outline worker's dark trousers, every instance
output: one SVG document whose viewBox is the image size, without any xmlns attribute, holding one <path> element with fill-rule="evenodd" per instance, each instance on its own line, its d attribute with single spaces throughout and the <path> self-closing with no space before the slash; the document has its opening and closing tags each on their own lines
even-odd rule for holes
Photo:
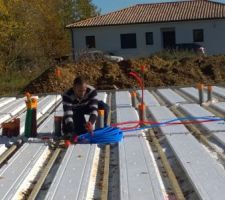
<svg viewBox="0 0 225 200">
<path fill-rule="evenodd" d="M 84 106 L 84 108 L 73 111 L 74 130 L 74 132 L 78 135 L 88 132 L 87 131 L 85 128 L 86 121 L 85 118 L 85 114 L 90 114 L 90 111 L 88 107 L 86 109 Z M 98 109 L 104 110 L 105 113 L 104 118 L 104 123 L 106 127 L 107 123 L 107 122 L 109 110 L 109 106 L 105 103 L 103 101 L 99 101 L 98 104 Z M 63 119 L 63 127 L 64 125 L 63 131 L 65 135 L 69 132 L 66 129 L 65 123 Z"/>
</svg>

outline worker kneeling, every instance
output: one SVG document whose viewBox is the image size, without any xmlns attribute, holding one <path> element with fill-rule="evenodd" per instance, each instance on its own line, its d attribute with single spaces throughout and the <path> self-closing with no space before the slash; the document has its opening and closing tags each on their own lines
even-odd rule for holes
<svg viewBox="0 0 225 200">
<path fill-rule="evenodd" d="M 68 90 L 62 95 L 64 115 L 63 120 L 63 131 L 65 136 L 72 137 L 76 141 L 77 136 L 87 132 L 93 132 L 93 126 L 97 119 L 98 114 L 98 110 L 104 110 L 104 124 L 106 127 L 109 109 L 108 105 L 102 101 L 97 100 L 97 92 L 95 88 L 87 84 L 86 80 L 81 77 L 74 78 L 73 87 Z M 90 115 L 89 119 L 86 123 L 85 115 Z"/>
</svg>

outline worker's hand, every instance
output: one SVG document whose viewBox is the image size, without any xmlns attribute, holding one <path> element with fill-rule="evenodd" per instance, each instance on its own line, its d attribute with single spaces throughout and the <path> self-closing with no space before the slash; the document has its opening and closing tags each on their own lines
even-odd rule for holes
<svg viewBox="0 0 225 200">
<path fill-rule="evenodd" d="M 93 131 L 93 126 L 91 122 L 87 122 L 85 126 L 86 129 L 89 133 Z"/>
<path fill-rule="evenodd" d="M 78 143 L 78 136 L 77 135 L 73 135 L 72 141 L 74 142 L 72 143 L 76 143 L 74 144 Z"/>
</svg>

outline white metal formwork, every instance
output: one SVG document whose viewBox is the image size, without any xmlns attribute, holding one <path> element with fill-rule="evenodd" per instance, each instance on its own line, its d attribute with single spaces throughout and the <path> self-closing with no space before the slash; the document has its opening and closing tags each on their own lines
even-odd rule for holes
<svg viewBox="0 0 225 200">
<path fill-rule="evenodd" d="M 95 150 L 98 147 L 95 145 L 82 144 L 84 145 L 71 145 L 68 149 L 57 173 L 45 198 L 49 200 L 52 199 L 65 199 L 69 200 L 82 199 L 86 199 L 88 189 L 88 185 L 90 178 L 91 171 Z"/>
<path fill-rule="evenodd" d="M 48 96 L 39 99 L 39 106 L 37 110 L 37 120 L 39 120 L 43 115 L 47 113 L 48 110 L 47 110 L 45 106 L 49 107 L 47 108 L 49 109 L 54 106 L 56 99 L 58 103 L 59 99 L 60 101 L 60 97 L 58 94 L 58 97 L 50 98 Z M 15 112 L 19 110 L 22 108 L 24 108 L 25 103 L 22 102 L 25 100 L 20 99 L 17 103 L 17 105 L 12 104 L 12 108 L 10 105 L 8 108 L 8 110 L 11 114 L 11 115 L 8 114 L 4 114 L 6 115 L 5 118 L 1 118 L 3 121 L 3 122 L 10 119 L 12 116 L 13 118 L 12 113 L 13 114 L 17 113 Z M 25 112 L 18 116 L 20 119 L 20 135 L 23 135 L 24 133 L 25 124 L 26 112 Z M 8 140 L 4 138 L 0 138 L 0 142 L 3 144 L 0 144 L 0 155 L 7 149 L 5 146 L 5 144 L 9 143 L 9 140 Z M 14 105 L 16 110 L 13 110 L 13 107 Z M 2 129 L 0 129 L 0 133 L 2 134 Z M 48 122 L 45 123 L 48 124 Z M 47 125 L 50 126 L 52 125 Z M 38 130 L 40 130 L 39 128 Z M 52 106 L 49 106 L 50 105 Z"/>
<path fill-rule="evenodd" d="M 160 105 L 156 99 L 148 90 L 144 90 L 144 101 L 147 107 L 148 106 L 158 106 Z M 137 90 L 137 92 L 140 98 L 142 96 L 142 92 L 141 90 Z"/>
<path fill-rule="evenodd" d="M 186 87 L 184 88 L 180 88 L 180 90 L 190 97 L 196 101 L 199 101 L 199 93 L 197 89 L 192 87 Z M 207 101 L 207 96 L 206 92 L 203 91 L 203 101 Z"/>
<path fill-rule="evenodd" d="M 82 199 L 86 199 L 89 194 L 90 190 L 95 190 L 89 187 L 90 182 L 94 181 L 91 174 L 93 169 L 98 167 L 93 164 L 100 151 L 98 146 L 94 144 L 90 145 L 91 144 L 78 144 L 76 145 L 72 145 L 68 148 L 66 153 L 52 183 L 45 197 L 46 200 L 52 200 L 65 199 L 69 200 Z M 98 96 L 100 100 L 106 101 L 107 97 L 107 93 L 100 93 Z"/>
<path fill-rule="evenodd" d="M 115 101 L 116 103 L 116 107 L 126 107 L 130 106 L 131 108 L 131 105 L 132 107 L 131 96 L 130 92 L 126 91 L 116 91 L 115 95 L 116 101 Z"/>
<path fill-rule="evenodd" d="M 219 96 L 223 97 L 224 99 L 225 97 L 225 88 L 214 86 L 212 88 L 212 92 Z"/>
<path fill-rule="evenodd" d="M 45 114 L 47 113 L 47 112 L 50 108 L 55 106 L 55 108 L 57 104 L 61 99 L 61 95 L 49 95 L 45 97 L 38 106 L 37 109 L 37 118 L 39 118 Z"/>
<path fill-rule="evenodd" d="M 20 99 L 15 99 L 6 105 L 0 108 L 0 124 L 6 121 L 11 119 L 17 115 L 18 114 L 25 109 L 26 105 L 25 103 L 25 99 L 23 98 L 18 98 Z M 0 155 L 7 149 L 6 146 L 10 141 L 10 139 L 4 137 L 0 137 L 0 143 L 1 141 L 0 148 Z M 2 128 L 0 128 L 0 134 L 2 134 Z M 25 114 L 21 114 L 19 117 L 23 115 Z"/>
<path fill-rule="evenodd" d="M 54 131 L 54 117 L 57 116 L 61 116 L 62 118 L 63 114 L 63 107 L 62 102 L 51 115 L 40 125 L 40 129 L 38 129 L 38 134 L 39 136 L 44 135 L 52 135 Z"/>
<path fill-rule="evenodd" d="M 165 192 L 159 172 L 153 156 L 153 153 L 142 131 L 136 131 L 129 133 L 124 133 L 123 141 L 119 145 L 119 169 L 120 177 L 119 175 L 120 183 L 120 200 L 153 199 L 164 199 Z M 116 111 L 117 117 L 117 122 L 135 121 L 139 120 L 136 110 L 129 105 L 128 107 L 117 107 Z M 129 101 L 130 97 L 125 94 L 126 98 L 125 101 Z"/>
<path fill-rule="evenodd" d="M 167 111 L 167 107 L 165 106 L 161 106 L 157 107 L 153 107 L 148 110 L 152 113 L 154 113 L 154 119 L 159 122 L 167 122 L 171 120 L 176 119 L 176 118 L 173 113 L 169 112 L 165 112 Z M 174 134 L 185 133 L 189 133 L 189 132 L 185 126 L 179 124 L 177 125 L 171 125 L 169 126 L 163 125 L 158 128 L 165 134 Z M 174 122 L 178 122 L 180 121 L 176 121 Z"/>
<path fill-rule="evenodd" d="M 0 108 L 0 125 L 3 121 L 4 122 L 8 120 L 14 116 L 19 113 L 26 108 L 25 99 L 23 98 L 19 98 L 21 99 L 17 99 L 4 106 Z"/>
<path fill-rule="evenodd" d="M 218 102 L 211 105 L 215 110 L 216 110 L 220 112 L 224 115 L 225 115 L 225 102 Z"/>
<path fill-rule="evenodd" d="M 188 102 L 184 99 L 184 98 L 179 95 L 171 89 L 158 89 L 157 92 L 159 95 L 171 105 L 182 103 Z"/>
<path fill-rule="evenodd" d="M 225 130 L 225 125 L 224 121 L 214 121 L 210 122 L 200 123 L 199 126 L 209 133 L 210 133 L 223 144 L 225 145 L 225 134 L 224 136 Z M 213 119 L 214 116 L 215 118 L 215 115 L 197 104 L 187 104 L 179 106 L 181 107 L 179 108 L 188 115 L 194 117 L 209 117 Z"/>
<path fill-rule="evenodd" d="M 4 177 L 4 179 L 0 179 L 0 199 L 22 199 L 24 194 L 29 187 L 30 183 L 35 177 L 40 169 L 43 165 L 46 159 L 49 154 L 49 149 L 47 145 L 42 143 L 31 143 L 27 142 L 29 143 L 24 144 L 8 162 L 7 164 L 3 166 L 0 170 L 0 176 Z M 55 103 L 55 101 L 59 101 L 60 97 L 56 97 L 52 98 L 52 96 L 47 96 L 40 101 L 39 106 L 37 110 L 37 120 L 51 108 Z M 37 132 L 41 132 L 47 127 L 49 132 L 52 132 L 53 126 L 51 120 L 48 120 L 53 117 L 49 115 L 49 117 L 43 125 L 38 128 Z M 25 118 L 26 113 L 24 113 L 21 118 L 22 128 L 24 128 Z"/>
<path fill-rule="evenodd" d="M 8 104 L 9 103 L 17 99 L 15 98 L 17 97 L 4 97 L 6 98 L 1 98 L 0 101 L 0 107 L 1 107 Z"/>
<path fill-rule="evenodd" d="M 27 177 L 32 169 L 41 157 L 48 151 L 48 147 L 42 144 L 38 144 L 38 143 L 31 144 L 27 143 L 28 144 L 24 144 L 8 162 L 7 164 L 3 166 L 0 170 L 0 176 L 5 178 L 0 180 L 0 198 L 1 200 L 12 199 L 19 199 L 19 197 L 23 196 L 21 193 L 16 196 L 15 196 L 18 192 L 18 190 L 23 182 Z"/>
<path fill-rule="evenodd" d="M 187 130 L 183 124 L 176 127 L 176 129 L 165 129 L 161 128 L 161 133 L 165 135 L 168 142 L 170 146 L 177 158 L 187 175 L 189 179 L 200 199 L 209 200 L 215 200 L 213 199 L 223 200 L 225 195 L 225 189 L 224 191 L 225 183 L 225 176 L 224 169 L 218 164 L 216 160 L 211 157 L 202 146 Z M 161 107 L 155 108 L 154 107 L 149 110 L 153 118 L 157 121 L 161 121 L 165 120 L 166 115 L 167 120 L 177 118 L 169 109 L 165 107 Z"/>
<path fill-rule="evenodd" d="M 43 165 L 45 160 L 49 153 L 49 149 L 47 145 L 42 143 L 25 143 L 8 162 L 7 164 L 3 166 L 0 170 L 0 176 L 5 178 L 0 179 L 0 200 L 19 199 L 23 199 L 23 193 L 26 193 L 27 188 L 28 189 L 31 182 L 37 174 Z M 38 130 L 39 133 L 43 127 L 41 127 Z"/>
</svg>

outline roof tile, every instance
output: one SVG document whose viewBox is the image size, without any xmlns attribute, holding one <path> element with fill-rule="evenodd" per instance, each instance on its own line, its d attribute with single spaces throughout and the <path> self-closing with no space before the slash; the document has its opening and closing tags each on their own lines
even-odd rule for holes
<svg viewBox="0 0 225 200">
<path fill-rule="evenodd" d="M 170 2 L 164 3 L 144 4 L 140 4 L 117 11 L 113 12 L 100 16 L 98 16 L 84 20 L 68 25 L 67 28 L 93 27 L 94 26 L 106 26 L 126 24 L 152 23 L 161 22 L 184 21 L 190 20 L 194 20 L 215 19 L 225 18 L 225 4 L 211 1 L 203 0 L 194 0 L 190 1 Z"/>
</svg>

